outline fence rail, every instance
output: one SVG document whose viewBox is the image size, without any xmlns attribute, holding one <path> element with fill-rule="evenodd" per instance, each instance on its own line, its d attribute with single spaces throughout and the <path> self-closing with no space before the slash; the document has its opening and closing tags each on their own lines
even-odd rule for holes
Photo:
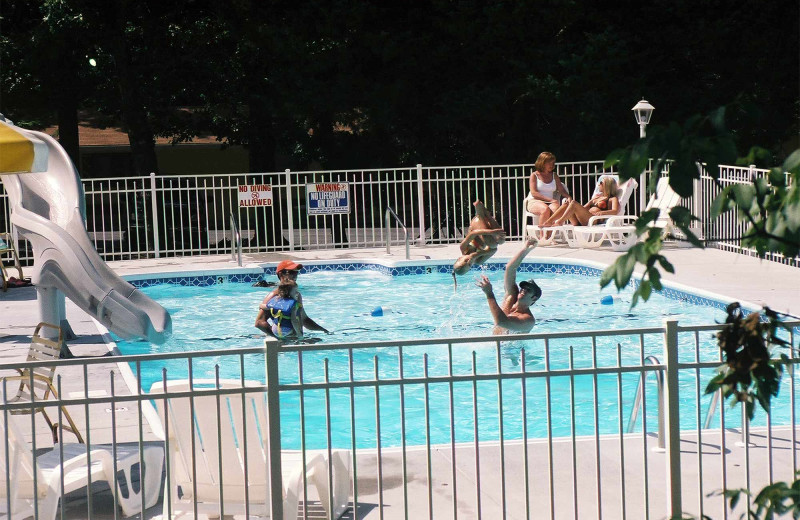
<svg viewBox="0 0 800 520">
<path fill-rule="evenodd" d="M 31 468 L 78 455 L 98 458 L 103 452 L 135 458 L 132 482 L 107 494 L 77 490 L 62 501 L 68 516 L 78 510 L 88 518 L 109 518 L 114 504 L 130 503 L 132 494 L 139 509 L 156 506 L 150 500 L 154 485 L 166 518 L 174 512 L 193 511 L 221 517 L 227 514 L 267 514 L 279 519 L 296 491 L 304 518 L 339 512 L 346 503 L 349 518 L 528 518 L 661 518 L 682 511 L 721 519 L 742 510 L 730 511 L 715 489 L 744 487 L 754 490 L 779 480 L 792 480 L 797 469 L 796 370 L 787 370 L 771 416 L 748 426 L 719 406 L 719 420 L 706 430 L 700 421 L 711 399 L 703 391 L 721 361 L 718 347 L 707 339 L 721 325 L 684 327 L 667 320 L 664 327 L 514 336 L 459 338 L 281 347 L 269 340 L 264 347 L 22 363 L 17 368 L 30 374 L 32 368 L 55 365 L 58 398 L 13 400 L 16 381 L 2 381 L 0 426 L 16 425 L 24 442 L 0 445 L 0 490 L 5 506 L 45 508 L 46 497 L 38 503 L 12 503 L 7 492 L 25 473 L 13 466 L 15 450 L 32 450 Z M 53 417 L 71 413 L 87 443 L 76 447 L 69 431 L 58 431 L 62 443 L 53 445 L 50 431 L 32 410 L 44 409 Z M 656 387 L 642 385 L 640 400 L 634 399 L 636 384 L 649 373 L 663 374 L 664 400 L 659 399 Z M 798 364 L 798 322 L 789 322 L 787 364 Z M 237 377 L 222 380 L 221 365 L 240 367 Z M 628 422 L 635 405 L 642 411 L 629 434 Z M 658 439 L 658 417 L 664 417 L 664 439 Z M 162 471 L 153 453 L 168 454 Z M 750 437 L 738 444 L 743 426 Z M 665 361 L 652 363 L 653 354 Z"/>
<path fill-rule="evenodd" d="M 509 165 L 417 167 L 388 169 L 286 172 L 243 174 L 132 177 L 82 180 L 87 214 L 86 230 L 104 260 L 138 259 L 165 256 L 233 254 L 236 243 L 229 216 L 232 211 L 238 218 L 243 253 L 320 249 L 381 247 L 404 244 L 404 231 L 395 227 L 387 232 L 382 222 L 387 207 L 392 207 L 407 227 L 409 235 L 419 244 L 459 243 L 472 217 L 472 201 L 482 199 L 511 239 L 522 238 L 521 203 L 527 193 L 532 164 Z M 713 221 L 710 217 L 711 204 L 723 186 L 766 176 L 769 171 L 750 167 L 720 166 L 717 181 L 704 168 L 692 194 L 681 203 L 699 217 L 698 232 L 715 247 L 747 254 L 756 254 L 741 247 L 739 238 L 747 227 L 731 212 Z M 558 174 L 576 200 L 589 200 L 599 174 L 611 172 L 599 161 L 557 163 Z M 308 208 L 309 184 L 347 184 L 349 213 L 316 214 Z M 239 186 L 269 185 L 273 197 L 271 206 L 239 207 Z M 647 175 L 640 176 L 639 197 L 632 197 L 626 212 L 639 215 L 648 198 Z M 0 190 L 0 231 L 12 231 L 7 195 Z M 33 257 L 26 243 L 18 243 L 21 260 L 30 261 Z M 799 266 L 797 258 L 788 259 L 773 255 L 776 261 Z M 660 175 L 668 175 L 668 166 Z"/>
</svg>

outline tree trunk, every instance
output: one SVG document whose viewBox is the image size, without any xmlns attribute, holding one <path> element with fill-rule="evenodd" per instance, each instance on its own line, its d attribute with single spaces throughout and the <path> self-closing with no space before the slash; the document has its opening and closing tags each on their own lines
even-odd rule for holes
<svg viewBox="0 0 800 520">
<path fill-rule="evenodd" d="M 65 150 L 76 167 L 80 172 L 80 157 L 79 140 L 78 117 L 77 113 L 79 100 L 78 95 L 73 85 L 76 83 L 76 78 L 70 76 L 70 72 L 65 71 L 67 75 L 60 78 L 62 84 L 57 86 L 54 90 L 57 103 L 59 142 Z"/>
<path fill-rule="evenodd" d="M 113 51 L 119 83 L 123 119 L 128 133 L 132 157 L 134 176 L 146 176 L 153 172 L 159 172 L 155 152 L 155 139 L 147 117 L 147 113 L 139 93 L 135 70 L 131 63 L 128 45 L 125 35 L 129 2 L 124 0 L 116 2 L 114 32 L 116 36 L 114 40 Z"/>
<path fill-rule="evenodd" d="M 249 172 L 254 173 L 274 172 L 276 167 L 275 159 L 276 141 L 273 132 L 272 115 L 269 108 L 260 96 L 252 95 L 250 101 L 250 113 L 249 152 Z"/>
</svg>

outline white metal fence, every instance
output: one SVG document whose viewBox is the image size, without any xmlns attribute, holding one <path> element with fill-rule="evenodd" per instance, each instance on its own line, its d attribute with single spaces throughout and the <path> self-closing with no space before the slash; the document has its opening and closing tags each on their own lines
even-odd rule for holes
<svg viewBox="0 0 800 520">
<path fill-rule="evenodd" d="M 68 517 L 109 518 L 116 515 L 114 504 L 136 497 L 141 510 L 154 485 L 147 471 L 158 471 L 159 502 L 166 516 L 180 510 L 214 516 L 266 512 L 279 519 L 295 482 L 302 517 L 317 517 L 337 508 L 331 489 L 346 487 L 347 518 L 663 518 L 679 511 L 721 519 L 743 511 L 730 511 L 716 490 L 738 488 L 757 490 L 769 483 L 793 480 L 797 465 L 796 371 L 787 370 L 768 419 L 759 409 L 756 423 L 742 426 L 740 410 L 719 406 L 708 428 L 704 420 L 711 399 L 703 391 L 720 363 L 719 350 L 710 338 L 720 325 L 684 327 L 670 320 L 663 327 L 494 337 L 411 340 L 374 343 L 279 347 L 277 343 L 234 350 L 64 360 L 56 363 L 59 399 L 0 401 L 0 427 L 15 419 L 25 442 L 0 446 L 0 464 L 2 507 L 16 506 L 7 490 L 25 480 L 13 461 L 26 461 L 33 468 L 83 453 L 71 470 L 86 473 L 87 458 L 100 458 L 100 452 L 138 454 L 132 476 L 124 487 L 105 492 L 80 489 L 67 496 L 60 511 Z M 71 432 L 59 431 L 60 444 L 53 445 L 49 429 L 30 410 L 43 409 L 60 422 L 70 412 L 87 443 L 76 448 Z M 791 323 L 789 363 L 798 364 L 798 322 Z M 143 453 L 161 446 L 168 455 L 163 470 Z M 238 380 L 220 382 L 219 366 L 239 366 Z M 661 381 L 663 393 L 650 383 L 641 386 L 642 399 L 638 402 L 636 388 L 641 380 Z M 14 460 L 15 450 L 32 450 L 38 456 Z M 6 381 L 4 395 L 13 397 L 16 382 Z M 195 383 L 181 389 L 170 385 L 180 379 Z M 23 371 L 46 363 L 23 363 L 16 367 Z M 36 506 L 37 513 L 48 498 L 44 492 Z M 211 499 L 203 487 L 212 482 Z M 310 461 L 323 462 L 314 472 Z M 284 482 L 285 491 L 269 482 Z M 63 495 L 57 485 L 50 492 Z"/>
<path fill-rule="evenodd" d="M 244 253 L 314 249 L 384 247 L 388 243 L 383 218 L 389 206 L 396 212 L 415 242 L 436 244 L 460 242 L 473 214 L 472 201 L 483 200 L 511 239 L 522 237 L 521 204 L 527 192 L 532 164 L 513 165 L 417 167 L 364 170 L 353 170 L 184 176 L 157 176 L 83 180 L 87 213 L 86 229 L 104 260 L 233 253 L 235 247 L 230 214 L 237 216 Z M 695 182 L 694 195 L 681 202 L 700 218 L 698 232 L 716 247 L 748 254 L 755 253 L 741 248 L 739 238 L 746 227 L 731 213 L 712 222 L 708 211 L 720 189 L 704 169 L 700 180 Z M 307 206 L 307 185 L 319 183 L 348 183 L 350 213 L 325 215 L 312 214 Z M 599 175 L 606 172 L 601 161 L 556 164 L 559 175 L 577 200 L 588 200 Z M 269 184 L 273 192 L 272 206 L 238 207 L 238 187 Z M 744 183 L 766 175 L 768 171 L 749 167 L 720 166 L 719 184 Z M 647 202 L 646 176 L 640 178 L 639 196 L 631 199 L 626 212 L 637 216 Z M 0 191 L 0 232 L 11 231 L 7 197 Z M 388 238 L 393 245 L 403 244 L 404 234 L 393 222 Z M 18 245 L 23 261 L 33 258 L 23 241 Z M 779 262 L 798 265 L 797 259 L 775 258 Z"/>
<path fill-rule="evenodd" d="M 231 211 L 238 217 L 244 252 L 260 252 L 347 247 L 380 247 L 386 245 L 384 215 L 388 207 L 392 207 L 412 234 L 412 239 L 433 243 L 459 242 L 473 215 L 472 201 L 483 200 L 510 237 L 521 237 L 520 217 L 521 203 L 527 192 L 532 165 L 514 165 L 393 168 L 389 169 L 267 173 L 190 176 L 151 176 L 147 178 L 84 179 L 88 231 L 102 257 L 107 260 L 184 255 L 222 254 L 232 252 Z M 317 215 L 309 213 L 306 201 L 306 185 L 316 183 L 349 183 L 350 209 L 349 214 Z M 605 172 L 602 161 L 558 164 L 558 172 L 572 193 L 581 200 L 589 196 L 599 175 Z M 273 196 L 272 206 L 239 208 L 238 186 L 271 185 Z M 0 231 L 10 227 L 7 198 L 4 192 L 0 196 Z M 401 244 L 404 237 L 398 226 L 393 226 L 390 238 L 393 244 Z M 22 243 L 21 257 L 28 260 L 30 256 Z"/>
</svg>

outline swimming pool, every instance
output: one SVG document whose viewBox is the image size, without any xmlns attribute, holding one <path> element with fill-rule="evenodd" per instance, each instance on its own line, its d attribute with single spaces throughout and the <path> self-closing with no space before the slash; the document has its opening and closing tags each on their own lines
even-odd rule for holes
<svg viewBox="0 0 800 520">
<path fill-rule="evenodd" d="M 522 395 L 521 381 L 438 384 L 402 384 L 406 426 L 402 428 L 398 415 L 401 387 L 382 388 L 378 399 L 373 387 L 355 389 L 358 447 L 376 446 L 376 401 L 380 400 L 381 446 L 399 445 L 403 435 L 407 444 L 425 443 L 425 408 L 429 410 L 432 443 L 470 441 L 474 434 L 473 403 L 477 403 L 479 436 L 483 440 L 498 439 L 500 408 L 498 386 L 502 386 L 503 438 L 522 438 L 524 421 L 528 438 L 579 434 L 618 432 L 620 412 L 617 395 L 624 395 L 622 415 L 627 418 L 639 376 L 632 373 L 620 378 L 600 375 L 597 379 L 585 376 L 525 379 L 524 390 L 530 402 L 541 404 L 546 393 L 552 410 L 566 410 L 597 392 L 599 409 L 577 405 L 574 423 L 569 414 L 552 415 L 550 421 L 542 420 L 541 406 L 530 406 L 524 418 L 517 405 Z M 399 339 L 483 336 L 491 333 L 492 323 L 482 291 L 474 286 L 475 271 L 461 278 L 455 291 L 447 266 L 415 266 L 400 273 L 369 265 L 363 270 L 307 267 L 299 281 L 308 314 L 335 334 L 308 333 L 322 339 L 321 345 L 336 342 L 370 342 Z M 534 333 L 659 327 L 666 318 L 678 319 L 682 325 L 715 323 L 724 320 L 723 302 L 669 290 L 630 310 L 631 287 L 619 295 L 614 290 L 599 291 L 599 269 L 532 262 L 523 265 L 518 280 L 534 277 L 543 289 L 543 296 L 532 308 L 537 321 Z M 118 342 L 122 354 L 236 348 L 261 345 L 264 339 L 253 326 L 257 305 L 270 289 L 250 287 L 255 276 L 212 277 L 174 280 L 156 279 L 138 283 L 142 290 L 165 306 L 173 316 L 174 336 L 161 348 L 138 342 Z M 405 377 L 421 376 L 426 354 L 428 375 L 471 374 L 474 353 L 477 373 L 553 370 L 593 366 L 592 342 L 574 340 L 523 341 L 504 336 L 500 342 L 478 342 L 449 351 L 443 344 L 406 349 L 399 356 L 396 348 L 360 349 L 353 353 L 353 379 L 362 380 L 381 379 L 397 377 L 401 359 Z M 661 338 L 657 334 L 640 342 L 623 335 L 597 337 L 597 366 L 635 365 L 648 355 L 662 356 Z M 348 350 L 322 350 L 303 354 L 303 381 L 323 381 L 323 359 L 327 359 L 330 380 L 345 380 L 349 377 Z M 325 446 L 325 391 L 304 391 L 306 445 L 311 448 Z M 282 429 L 285 447 L 298 447 L 300 392 L 282 392 Z M 142 386 L 146 389 L 161 378 L 162 367 L 167 369 L 170 380 L 188 377 L 186 361 L 169 361 L 142 367 Z M 193 362 L 193 378 L 212 378 L 217 364 L 222 378 L 240 378 L 239 365 L 211 357 Z M 347 447 L 351 441 L 350 412 L 330 417 L 333 446 Z M 290 383 L 299 379 L 297 353 L 284 353 L 280 360 L 281 382 Z M 264 381 L 263 356 L 255 356 L 245 364 L 245 378 Z M 484 266 L 499 296 L 502 292 L 503 263 Z M 701 344 L 701 359 L 718 360 L 718 350 L 710 335 Z M 349 391 L 334 388 L 329 395 L 336 406 L 349 406 Z M 688 374 L 681 382 L 694 396 L 696 380 Z M 618 296 L 618 302 L 604 306 L 600 300 L 606 295 Z M 655 421 L 654 402 L 648 404 L 648 421 Z M 687 399 L 686 414 L 694 414 L 695 406 Z M 383 307 L 384 316 L 371 316 L 373 309 Z M 521 367 L 521 351 L 525 351 L 525 367 Z M 597 415 L 610 420 L 597 421 Z"/>
</svg>

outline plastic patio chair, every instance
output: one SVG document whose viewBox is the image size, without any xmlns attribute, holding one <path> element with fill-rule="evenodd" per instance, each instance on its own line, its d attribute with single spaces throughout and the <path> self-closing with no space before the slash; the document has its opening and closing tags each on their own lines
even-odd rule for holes
<svg viewBox="0 0 800 520">
<path fill-rule="evenodd" d="M 536 223 L 535 225 L 526 225 L 526 236 L 534 236 L 538 238 L 540 245 L 552 245 L 558 241 L 565 242 L 570 247 L 582 247 L 576 236 L 576 230 L 580 229 L 584 226 L 574 226 L 570 224 L 542 228 Z M 635 179 L 630 179 L 618 185 L 617 197 L 619 202 L 619 207 L 616 215 L 608 215 L 591 217 L 588 224 L 591 225 L 600 219 L 624 215 L 629 201 L 638 184 Z M 606 178 L 613 178 L 619 183 L 618 175 L 614 174 L 602 174 L 597 178 L 595 189 L 590 198 L 592 198 L 602 193 L 602 185 Z"/>
<path fill-rule="evenodd" d="M 14 392 L 8 399 L 8 403 L 38 401 L 46 401 L 52 398 L 58 400 L 59 396 L 53 382 L 56 367 L 52 365 L 25 369 L 15 368 L 19 375 L 0 378 L 0 385 L 4 381 L 9 382 L 9 391 Z M 26 361 L 30 362 L 39 361 L 58 361 L 64 340 L 61 327 L 41 321 L 37 326 L 32 337 L 30 346 Z M 71 432 L 75 435 L 80 443 L 84 442 L 82 435 L 65 407 L 61 406 L 61 413 L 66 420 L 68 424 L 59 424 L 52 421 L 44 407 L 34 408 L 33 412 L 42 414 L 49 427 L 53 437 L 53 442 L 57 442 L 59 429 Z M 58 340 L 48 339 L 41 334 L 42 329 L 51 329 Z M 10 413 L 29 414 L 28 410 L 18 410 Z M 10 390 L 15 386 L 16 390 Z"/>
<path fill-rule="evenodd" d="M 116 445 L 116 450 L 108 446 L 92 446 L 88 452 L 85 444 L 58 444 L 51 450 L 35 457 L 23 437 L 23 419 L 2 410 L 0 414 L 0 498 L 0 517 L 10 520 L 17 520 L 35 516 L 43 520 L 54 520 L 63 494 L 84 488 L 97 481 L 106 481 L 113 490 L 116 485 L 115 494 L 124 516 L 130 516 L 141 511 L 142 492 L 147 509 L 158 502 L 163 466 L 163 448 L 159 446 L 146 446 L 142 454 L 144 465 L 144 478 L 138 469 L 140 458 L 138 447 Z M 133 474 L 139 475 L 138 492 L 133 485 Z M 118 477 L 114 477 L 114 458 L 116 454 Z M 0 404 L 2 400 L 3 388 L 0 384 Z"/>
<path fill-rule="evenodd" d="M 639 239 L 634 225 L 639 216 L 629 215 L 621 215 L 608 217 L 592 217 L 587 226 L 574 228 L 575 238 L 579 247 L 590 248 L 596 248 L 608 241 L 612 249 L 616 251 L 628 251 Z M 667 234 L 671 232 L 673 225 L 668 212 L 680 203 L 680 197 L 669 185 L 669 180 L 666 176 L 658 180 L 655 192 L 649 200 L 645 210 L 659 209 L 659 216 L 651 225 L 661 229 L 663 234 Z"/>
<path fill-rule="evenodd" d="M 164 426 L 170 471 L 167 476 L 168 489 L 164 493 L 162 519 L 192 515 L 196 506 L 198 514 L 219 515 L 221 510 L 226 515 L 270 516 L 270 498 L 267 477 L 269 464 L 266 434 L 267 426 L 265 393 L 246 389 L 259 383 L 231 380 L 220 380 L 220 388 L 242 390 L 234 394 L 201 394 L 194 397 L 169 397 L 173 393 L 216 389 L 215 382 L 211 380 L 195 380 L 192 388 L 188 380 L 168 381 L 166 395 L 162 382 L 153 384 L 150 391 Z M 327 518 L 339 518 L 347 509 L 350 490 L 350 450 L 331 450 L 331 461 L 326 450 L 306 450 L 304 469 L 301 451 L 283 451 L 281 458 L 283 476 L 284 520 L 295 520 L 300 497 L 303 493 L 304 473 L 309 485 L 314 485 Z M 329 463 L 332 471 L 332 487 L 328 481 Z"/>
</svg>

